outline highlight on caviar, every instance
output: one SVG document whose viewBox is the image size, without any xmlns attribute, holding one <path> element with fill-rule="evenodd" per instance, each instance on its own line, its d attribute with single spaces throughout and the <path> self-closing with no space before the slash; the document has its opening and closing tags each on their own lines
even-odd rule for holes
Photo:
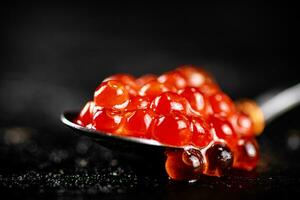
<svg viewBox="0 0 300 200">
<path fill-rule="evenodd" d="M 126 137 L 136 137 L 153 139 L 163 144 L 182 147 L 181 150 L 169 150 L 165 153 L 167 157 L 165 165 L 166 171 L 170 178 L 176 180 L 197 180 L 201 175 L 220 176 L 233 168 L 251 171 L 256 167 L 259 156 L 258 147 L 255 137 L 254 124 L 250 117 L 236 106 L 230 97 L 221 90 L 212 76 L 202 68 L 186 65 L 158 76 L 149 74 L 136 78 L 128 74 L 118 74 L 105 78 L 94 92 L 94 99 L 86 103 L 75 122 L 79 125 L 105 133 L 115 134 Z"/>
</svg>

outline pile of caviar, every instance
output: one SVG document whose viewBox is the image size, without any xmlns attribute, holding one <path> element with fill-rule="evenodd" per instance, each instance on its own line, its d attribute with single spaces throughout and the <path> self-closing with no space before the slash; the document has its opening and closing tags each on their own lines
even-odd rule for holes
<svg viewBox="0 0 300 200">
<path fill-rule="evenodd" d="M 77 124 L 106 133 L 153 139 L 163 144 L 184 147 L 176 150 L 172 149 L 166 151 L 167 157 L 165 167 L 170 178 L 177 180 L 191 180 L 198 179 L 201 175 L 220 176 L 232 168 L 247 170 L 251 170 L 256 167 L 258 160 L 258 148 L 251 119 L 237 108 L 234 103 L 219 87 L 211 75 L 202 69 L 192 66 L 183 66 L 158 76 L 150 74 L 137 78 L 127 74 L 116 74 L 105 79 L 98 87 L 94 93 L 94 99 L 86 104 L 76 120 Z"/>
</svg>

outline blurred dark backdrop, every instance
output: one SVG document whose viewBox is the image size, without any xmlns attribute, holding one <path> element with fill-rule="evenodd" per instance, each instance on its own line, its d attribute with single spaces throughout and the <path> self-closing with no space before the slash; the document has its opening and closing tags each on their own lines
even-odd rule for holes
<svg viewBox="0 0 300 200">
<path fill-rule="evenodd" d="M 144 168 L 133 169 L 126 159 L 118 158 L 113 153 L 88 139 L 71 133 L 59 120 L 59 115 L 65 110 L 80 109 L 87 100 L 92 98 L 93 91 L 104 78 L 114 73 L 126 72 L 137 76 L 147 73 L 161 73 L 183 64 L 195 64 L 203 67 L 212 73 L 223 89 L 235 99 L 242 97 L 254 97 L 273 88 L 290 86 L 300 81 L 297 66 L 288 64 L 288 39 L 290 10 L 287 5 L 281 3 L 264 4 L 260 3 L 182 4 L 159 4 L 155 5 L 137 4 L 99 4 L 87 2 L 75 3 L 54 2 L 34 3 L 0 3 L 1 40 L 0 78 L 0 190 L 4 189 L 11 195 L 17 195 L 21 191 L 30 195 L 47 193 L 53 191 L 58 196 L 67 193 L 75 196 L 81 193 L 88 194 L 113 194 L 114 196 L 100 196 L 104 199 L 131 199 L 138 194 L 129 195 L 133 188 L 144 199 L 164 198 L 217 199 L 227 197 L 231 199 L 251 199 L 268 195 L 273 197 L 293 195 L 299 191 L 299 149 L 300 143 L 299 108 L 282 117 L 269 126 L 259 140 L 261 151 L 261 161 L 257 170 L 248 174 L 218 178 L 205 178 L 195 184 L 173 183 L 154 171 L 153 175 L 140 175 L 136 172 Z"/>
<path fill-rule="evenodd" d="M 3 55 L 1 62 L 0 85 L 1 101 L 0 99 L 1 122 L 30 124 L 35 120 L 43 117 L 46 122 L 52 121 L 56 124 L 59 114 L 65 109 L 77 109 L 83 105 L 84 101 L 91 98 L 94 88 L 108 75 L 121 72 L 131 73 L 137 76 L 147 73 L 160 73 L 172 69 L 181 64 L 195 64 L 203 67 L 212 73 L 225 91 L 235 98 L 240 97 L 254 97 L 266 90 L 279 86 L 291 85 L 299 81 L 296 67 L 290 66 L 288 62 L 288 34 L 289 14 L 287 6 L 280 4 L 246 4 L 242 3 L 202 4 L 169 4 L 163 5 L 123 4 L 113 5 L 89 3 L 47 3 L 21 3 L 1 4 L 2 49 Z"/>
</svg>

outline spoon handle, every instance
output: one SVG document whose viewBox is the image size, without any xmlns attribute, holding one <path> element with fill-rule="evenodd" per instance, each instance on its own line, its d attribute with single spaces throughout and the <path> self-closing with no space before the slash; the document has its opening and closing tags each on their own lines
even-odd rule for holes
<svg viewBox="0 0 300 200">
<path fill-rule="evenodd" d="M 285 113 L 300 104 L 300 83 L 298 83 L 298 84 L 278 92 L 273 91 L 260 96 L 256 99 L 256 101 L 259 107 L 263 114 L 264 118 L 266 124 L 268 124 L 277 117 Z"/>
<path fill-rule="evenodd" d="M 262 133 L 266 124 L 268 124 L 277 117 L 281 115 L 295 107 L 300 104 L 300 83 L 284 90 L 278 91 L 271 91 L 264 94 L 258 97 L 255 101 L 247 99 L 236 102 L 236 105 L 239 110 L 249 115 L 253 123 L 254 132 L 257 136 Z"/>
</svg>

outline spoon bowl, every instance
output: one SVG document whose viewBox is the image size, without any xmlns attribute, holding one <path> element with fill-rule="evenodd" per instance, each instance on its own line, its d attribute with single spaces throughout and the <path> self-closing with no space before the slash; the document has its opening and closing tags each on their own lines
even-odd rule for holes
<svg viewBox="0 0 300 200">
<path fill-rule="evenodd" d="M 84 127 L 74 123 L 74 121 L 80 112 L 76 112 L 72 111 L 70 112 L 64 112 L 61 116 L 61 120 L 64 124 L 72 129 L 77 133 L 91 138 L 97 142 L 101 145 L 116 152 L 120 152 L 121 154 L 134 155 L 140 156 L 146 158 L 155 156 L 160 157 L 168 149 L 181 149 L 185 147 L 175 146 L 163 144 L 155 140 L 151 139 L 142 138 L 119 135 L 111 133 L 106 133 L 96 130 Z M 265 122 L 268 124 L 275 118 L 292 109 L 300 104 L 300 82 L 298 84 L 279 92 L 275 93 L 267 93 L 257 98 L 256 102 L 258 103 L 258 106 L 262 112 Z"/>
<path fill-rule="evenodd" d="M 74 130 L 77 134 L 82 135 L 89 137 L 100 144 L 100 145 L 112 150 L 117 151 L 121 153 L 132 154 L 144 156 L 150 155 L 152 156 L 157 153 L 160 155 L 167 149 L 178 149 L 182 147 L 167 145 L 163 144 L 155 140 L 151 139 L 142 138 L 127 136 L 122 136 L 110 133 L 106 133 L 96 130 L 84 127 L 74 123 L 74 121 L 78 115 L 79 112 L 70 111 L 72 112 L 64 112 L 61 116 L 61 120 L 65 125 Z"/>
</svg>

